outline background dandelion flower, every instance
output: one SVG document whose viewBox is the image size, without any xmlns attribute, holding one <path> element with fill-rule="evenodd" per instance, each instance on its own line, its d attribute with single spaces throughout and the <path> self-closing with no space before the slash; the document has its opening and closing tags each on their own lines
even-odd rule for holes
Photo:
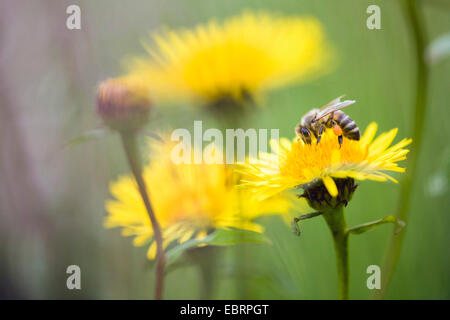
<svg viewBox="0 0 450 320">
<path fill-rule="evenodd" d="M 242 170 L 244 176 L 243 185 L 251 186 L 259 190 L 260 198 L 267 198 L 286 189 L 299 186 L 304 189 L 321 182 L 332 197 L 338 196 L 337 180 L 347 178 L 361 180 L 369 179 L 377 181 L 396 180 L 385 172 L 404 172 L 405 169 L 398 166 L 397 162 L 405 159 L 409 150 L 403 148 L 413 141 L 409 139 L 404 139 L 394 145 L 390 146 L 397 133 L 397 129 L 393 129 L 388 132 L 382 134 L 373 141 L 377 128 L 377 123 L 370 123 L 360 141 L 350 140 L 345 137 L 341 148 L 334 134 L 329 129 L 324 133 L 319 144 L 314 141 L 310 144 L 306 144 L 301 140 L 297 139 L 292 142 L 285 138 L 281 139 L 278 145 L 275 140 L 270 142 L 274 154 L 260 154 L 260 160 L 253 160 L 253 164 L 244 164 Z"/>
<path fill-rule="evenodd" d="M 262 227 L 251 221 L 262 215 L 279 211 L 285 211 L 289 204 L 282 198 L 264 202 L 249 197 L 249 193 L 235 188 L 235 179 L 232 168 L 228 166 L 215 164 L 175 164 L 171 158 L 173 143 L 162 143 L 157 146 L 153 145 L 152 161 L 144 170 L 143 176 L 149 188 L 150 199 L 153 205 L 155 214 L 160 224 L 163 234 L 165 248 L 173 242 L 181 244 L 191 239 L 202 239 L 217 228 L 231 228 L 259 232 L 263 231 Z M 148 259 L 154 259 L 156 252 L 156 244 L 152 240 L 153 230 L 137 187 L 131 176 L 124 176 L 110 184 L 110 190 L 115 199 L 106 201 L 106 210 L 108 214 L 104 222 L 106 228 L 122 227 L 122 235 L 127 236 L 134 236 L 134 245 L 139 246 L 152 242 L 148 252 Z M 240 204 L 240 199 L 246 199 L 245 203 Z"/>
<path fill-rule="evenodd" d="M 293 81 L 305 81 L 325 71 L 330 53 L 320 22 L 311 17 L 285 17 L 262 12 L 257 13 L 245 12 L 239 16 L 231 18 L 221 24 L 213 19 L 192 29 L 184 29 L 176 31 L 169 30 L 151 35 L 154 43 L 145 45 L 150 58 L 136 59 L 130 63 L 130 72 L 144 79 L 149 83 L 156 98 L 198 98 L 210 106 L 225 101 L 245 102 L 254 98 L 262 91 L 283 85 Z"/>
</svg>

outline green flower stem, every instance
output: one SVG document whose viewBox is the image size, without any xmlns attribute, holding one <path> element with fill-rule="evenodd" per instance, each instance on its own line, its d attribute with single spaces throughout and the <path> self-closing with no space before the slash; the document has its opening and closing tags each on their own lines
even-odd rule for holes
<svg viewBox="0 0 450 320">
<path fill-rule="evenodd" d="M 349 296 L 349 279 L 348 246 L 348 235 L 346 223 L 345 221 L 343 205 L 339 205 L 335 210 L 324 211 L 322 215 L 324 217 L 333 237 L 336 256 L 338 280 L 338 296 L 340 300 L 348 300 Z"/>
<path fill-rule="evenodd" d="M 426 43 L 426 35 L 419 5 L 417 0 L 404 0 L 402 2 L 411 32 L 413 37 L 416 59 L 417 72 L 416 81 L 414 119 L 412 131 L 412 137 L 414 145 L 408 157 L 408 169 L 405 175 L 400 195 L 400 205 L 398 211 L 397 217 L 407 223 L 408 214 L 410 210 L 410 201 L 413 188 L 414 179 L 418 161 L 419 152 L 421 148 L 426 111 L 426 103 L 428 91 L 428 75 L 429 71 L 424 59 L 424 55 Z M 387 254 L 384 269 L 385 270 L 381 290 L 375 294 L 375 298 L 383 298 L 389 285 L 398 262 L 404 237 L 404 232 L 397 236 L 392 236 L 389 250 Z"/>
<path fill-rule="evenodd" d="M 137 183 L 139 191 L 144 203 L 151 223 L 154 234 L 154 238 L 157 248 L 156 264 L 157 262 L 156 273 L 155 300 L 159 300 L 162 299 L 164 284 L 164 277 L 165 255 L 163 249 L 163 239 L 161 229 L 153 210 L 148 194 L 146 185 L 142 175 L 142 165 L 138 148 L 136 134 L 133 132 L 121 132 L 122 143 L 131 169 Z"/>
<path fill-rule="evenodd" d="M 202 287 L 200 295 L 200 300 L 208 300 L 213 298 L 215 286 L 215 282 L 217 271 L 218 265 L 218 255 L 220 248 L 216 246 L 206 246 L 202 247 L 197 247 L 190 249 L 186 251 L 187 255 L 191 258 L 193 263 L 197 265 L 201 275 L 202 281 Z"/>
</svg>

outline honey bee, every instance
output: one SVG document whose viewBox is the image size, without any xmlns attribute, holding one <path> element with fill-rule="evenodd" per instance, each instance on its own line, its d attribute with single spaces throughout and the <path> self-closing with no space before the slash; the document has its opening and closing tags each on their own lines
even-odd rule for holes
<svg viewBox="0 0 450 320">
<path fill-rule="evenodd" d="M 306 144 L 311 144 L 311 132 L 317 140 L 317 145 L 320 141 L 323 133 L 327 128 L 332 128 L 334 133 L 338 138 L 339 146 L 341 147 L 343 140 L 343 136 L 352 140 L 360 140 L 360 130 L 353 120 L 340 109 L 342 109 L 355 103 L 355 100 L 347 100 L 341 101 L 342 96 L 331 101 L 319 109 L 317 108 L 313 109 L 303 116 L 300 122 L 295 129 L 297 136 L 303 140 Z"/>
</svg>

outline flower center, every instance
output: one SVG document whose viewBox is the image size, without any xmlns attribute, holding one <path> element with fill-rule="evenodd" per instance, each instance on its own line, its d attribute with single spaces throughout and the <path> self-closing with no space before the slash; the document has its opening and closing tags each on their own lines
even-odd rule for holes
<svg viewBox="0 0 450 320">
<path fill-rule="evenodd" d="M 344 137 L 342 146 L 339 145 L 337 136 L 333 134 L 332 130 L 327 130 L 318 145 L 314 138 L 311 144 L 306 144 L 299 140 L 293 143 L 290 150 L 287 154 L 285 159 L 280 162 L 280 171 L 282 175 L 308 180 L 321 177 L 326 169 L 332 166 L 353 163 L 358 163 L 364 160 L 367 156 L 368 150 L 362 147 L 360 141 L 351 140 Z"/>
</svg>

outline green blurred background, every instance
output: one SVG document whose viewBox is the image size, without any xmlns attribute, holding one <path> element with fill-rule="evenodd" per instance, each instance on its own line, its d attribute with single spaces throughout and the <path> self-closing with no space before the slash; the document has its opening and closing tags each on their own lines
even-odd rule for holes
<svg viewBox="0 0 450 320">
<path fill-rule="evenodd" d="M 412 36 L 400 1 L 331 0 L 229 1 L 194 0 L 184 1 L 124 1 L 116 0 L 78 1 L 21 1 L 5 0 L 0 6 L 0 298 L 129 299 L 153 298 L 154 271 L 145 258 L 146 248 L 134 248 L 130 239 L 121 237 L 119 230 L 106 230 L 102 226 L 109 181 L 129 171 L 117 136 L 111 134 L 101 139 L 71 148 L 64 148 L 64 142 L 100 125 L 94 106 L 96 85 L 100 80 L 121 74 L 121 61 L 125 56 L 144 53 L 139 41 L 161 24 L 172 27 L 191 26 L 214 17 L 222 18 L 238 14 L 244 9 L 261 9 L 287 14 L 314 15 L 324 24 L 329 40 L 335 47 L 338 64 L 331 73 L 310 83 L 291 86 L 268 94 L 261 108 L 247 119 L 246 126 L 257 128 L 280 128 L 280 136 L 293 137 L 293 129 L 305 112 L 342 94 L 358 102 L 348 112 L 362 129 L 371 121 L 377 121 L 381 132 L 398 126 L 398 139 L 411 136 L 416 80 L 416 61 Z M 429 92 L 422 149 L 415 178 L 411 209 L 402 254 L 387 296 L 391 299 L 450 299 L 450 227 L 449 196 L 450 160 L 449 92 L 450 58 L 430 64 Z M 331 238 L 322 218 L 305 221 L 300 239 L 277 216 L 261 219 L 272 242 L 272 246 L 244 245 L 226 248 L 217 270 L 218 281 L 212 298 L 233 299 L 334 299 L 337 295 L 335 260 Z M 374 292 L 366 287 L 368 265 L 382 266 L 393 226 L 385 225 L 366 234 L 350 237 L 350 297 L 354 299 L 370 299 Z M 346 213 L 350 226 L 380 218 L 397 211 L 400 185 L 367 181 L 361 183 Z M 200 297 L 200 276 L 195 266 L 186 265 L 170 273 L 167 278 L 165 297 L 171 299 L 195 299 Z M 450 4 L 447 0 L 422 1 L 428 39 L 432 40 L 450 31 Z M 154 125 L 160 127 L 191 127 L 194 119 L 208 120 L 181 107 L 161 112 Z M 66 6 L 76 3 L 81 8 L 82 30 L 66 30 Z M 72 264 L 81 266 L 82 290 L 67 290 L 66 285 L 66 267 Z M 375 3 L 381 7 L 381 30 L 368 30 L 366 7 Z M 208 126 L 217 125 L 209 118 Z"/>
</svg>

